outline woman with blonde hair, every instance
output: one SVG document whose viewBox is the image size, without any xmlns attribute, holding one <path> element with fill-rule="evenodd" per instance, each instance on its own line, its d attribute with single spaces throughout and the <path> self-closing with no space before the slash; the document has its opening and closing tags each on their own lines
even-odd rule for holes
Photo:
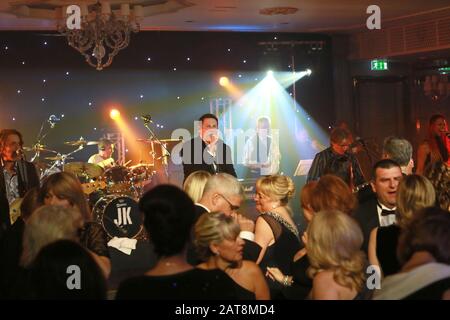
<svg viewBox="0 0 450 320">
<path fill-rule="evenodd" d="M 208 179 L 211 175 L 209 172 L 201 170 L 192 173 L 187 177 L 183 185 L 183 190 L 190 196 L 194 203 L 198 203 L 202 197 L 204 189 Z"/>
<path fill-rule="evenodd" d="M 255 199 L 256 205 L 256 209 L 261 213 L 256 220 L 255 229 L 255 242 L 261 247 L 261 251 L 257 261 L 263 271 L 270 267 L 277 267 L 285 274 L 291 274 L 291 265 L 294 255 L 300 248 L 300 243 L 298 230 L 292 218 L 292 212 L 288 205 L 289 201 L 293 196 L 295 189 L 293 182 L 289 177 L 281 175 L 272 175 L 274 176 L 263 177 L 258 180 L 256 184 L 256 194 Z M 271 281 L 269 284 L 272 298 L 276 298 L 281 292 L 281 284 Z"/>
<path fill-rule="evenodd" d="M 306 271 L 309 267 L 309 264 L 306 253 L 306 249 L 302 248 L 294 256 L 291 267 L 291 275 L 282 273 L 278 267 L 267 267 L 266 276 L 268 276 L 271 280 L 276 281 L 283 286 L 282 292 L 284 297 L 287 299 L 301 300 L 306 299 L 312 287 L 312 280 L 306 275 Z M 308 223 L 313 219 L 314 211 L 311 204 L 312 202 L 314 191 L 318 183 L 317 181 L 309 181 L 302 189 L 300 193 L 300 202 L 303 212 L 304 219 Z"/>
<path fill-rule="evenodd" d="M 111 271 L 111 266 L 107 244 L 107 236 L 102 226 L 98 223 L 93 221 L 92 214 L 89 208 L 88 203 L 83 192 L 81 184 L 75 175 L 67 172 L 60 172 L 48 176 L 44 181 L 39 194 L 39 200 L 46 205 L 55 205 L 74 208 L 79 211 L 83 220 L 83 226 L 80 232 L 79 240 L 82 245 L 87 248 L 101 268 L 107 279 Z"/>
<path fill-rule="evenodd" d="M 77 241 L 78 239 L 78 232 L 83 225 L 83 220 L 78 209 L 67 207 L 48 205 L 44 205 L 37 209 L 29 219 L 26 224 L 23 239 L 23 251 L 21 259 L 21 265 L 27 267 L 32 263 L 42 248 L 55 241 L 63 239 Z"/>
<path fill-rule="evenodd" d="M 339 211 L 323 211 L 316 214 L 307 229 L 308 240 L 306 246 L 309 260 L 311 265 L 308 270 L 308 274 L 313 280 L 313 286 L 311 294 L 311 298 L 315 300 L 348 300 L 363 299 L 365 294 L 364 288 L 365 282 L 365 274 L 364 274 L 366 263 L 365 255 L 360 249 L 363 242 L 363 237 L 362 232 L 356 221 L 346 214 Z"/>
<path fill-rule="evenodd" d="M 393 274 L 399 271 L 401 267 L 397 258 L 396 251 L 398 241 L 401 231 L 407 229 L 410 222 L 414 216 L 422 209 L 434 205 L 436 197 L 434 188 L 430 181 L 422 175 L 409 175 L 404 177 L 398 188 L 397 195 L 397 201 L 396 214 L 397 222 L 392 225 L 384 227 L 380 227 L 373 229 L 370 235 L 368 252 L 370 264 L 379 266 L 384 276 Z"/>
<path fill-rule="evenodd" d="M 222 213 L 209 213 L 201 216 L 195 225 L 195 243 L 199 256 L 204 262 L 196 266 L 201 269 L 210 270 L 219 269 L 225 272 L 235 281 L 238 286 L 237 294 L 238 298 L 246 299 L 266 300 L 270 299 L 269 289 L 260 268 L 253 261 L 243 260 L 243 251 L 244 241 L 239 237 L 240 231 L 239 224 L 231 217 L 227 216 Z"/>
<path fill-rule="evenodd" d="M 319 181 L 311 181 L 303 187 L 300 197 L 304 215 L 306 222 L 310 223 L 316 212 L 326 210 L 330 212 L 337 210 L 350 215 L 354 210 L 357 204 L 357 201 L 349 186 L 340 178 L 334 175 L 328 174 L 321 177 Z M 310 266 L 308 259 L 306 248 L 303 248 L 295 254 L 291 269 L 292 273 L 288 274 L 282 272 L 277 268 L 267 267 L 267 274 L 270 278 L 280 283 L 284 286 L 283 293 L 286 298 L 291 299 L 306 299 L 309 295 L 312 285 L 312 280 L 307 276 L 307 271 Z M 302 238 L 306 244 L 307 238 L 306 232 Z"/>
</svg>

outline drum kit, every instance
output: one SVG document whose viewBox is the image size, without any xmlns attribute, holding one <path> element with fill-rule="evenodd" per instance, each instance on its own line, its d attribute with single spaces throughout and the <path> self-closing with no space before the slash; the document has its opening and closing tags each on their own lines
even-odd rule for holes
<svg viewBox="0 0 450 320">
<path fill-rule="evenodd" d="M 74 174 L 80 181 L 84 192 L 92 209 L 94 219 L 101 224 L 109 237 L 124 237 L 142 239 L 147 237 L 143 229 L 143 218 L 138 206 L 138 200 L 144 192 L 144 187 L 151 182 L 154 174 L 154 164 L 142 163 L 131 166 L 127 163 L 104 168 L 96 164 L 83 162 L 66 162 L 73 159 L 72 155 L 81 150 L 86 146 L 97 145 L 99 141 L 87 141 L 80 137 L 80 140 L 64 142 L 65 145 L 76 147 L 74 151 L 67 154 L 62 154 L 48 148 L 42 144 L 37 144 L 31 147 L 23 147 L 25 151 L 38 153 L 33 162 L 40 173 L 41 181 L 51 174 L 63 171 Z M 53 154 L 45 157 L 46 162 L 38 161 L 40 152 Z"/>
<path fill-rule="evenodd" d="M 131 166 L 127 163 L 119 165 L 114 164 L 105 168 L 97 164 L 81 162 L 67 162 L 74 159 L 73 155 L 88 146 L 98 145 L 99 141 L 88 141 L 81 137 L 77 140 L 64 142 L 64 144 L 76 148 L 71 152 L 63 154 L 49 148 L 42 142 L 61 119 L 55 115 L 51 115 L 43 121 L 36 139 L 37 143 L 30 147 L 24 147 L 23 151 L 34 152 L 31 162 L 35 165 L 40 174 L 41 181 L 50 175 L 62 171 L 71 173 L 78 177 L 82 185 L 83 191 L 89 201 L 95 220 L 101 224 L 109 237 L 124 237 L 140 239 L 146 239 L 147 235 L 143 228 L 143 218 L 138 206 L 138 200 L 152 181 L 157 181 L 156 177 L 157 165 L 161 165 L 165 169 L 165 174 L 168 178 L 168 158 L 170 157 L 169 144 L 182 141 L 177 139 L 164 139 L 160 140 L 150 126 L 152 122 L 150 114 L 141 117 L 149 133 L 150 139 L 136 139 L 151 147 L 149 163 L 141 163 Z M 45 161 L 40 160 L 40 153 L 45 153 Z M 158 154 L 157 149 L 161 149 L 161 155 Z"/>
</svg>

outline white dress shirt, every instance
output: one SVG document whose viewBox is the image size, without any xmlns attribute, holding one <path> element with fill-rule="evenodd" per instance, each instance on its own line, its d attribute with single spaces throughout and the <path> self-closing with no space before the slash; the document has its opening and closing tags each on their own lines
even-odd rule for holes
<svg viewBox="0 0 450 320">
<path fill-rule="evenodd" d="M 395 211 L 396 209 L 396 207 L 392 208 L 389 208 L 378 202 L 377 206 L 377 210 L 380 226 L 388 226 L 394 224 L 396 221 L 396 215 L 394 214 L 389 215 L 385 216 L 382 216 L 381 213 L 384 208 L 384 210 Z"/>
</svg>

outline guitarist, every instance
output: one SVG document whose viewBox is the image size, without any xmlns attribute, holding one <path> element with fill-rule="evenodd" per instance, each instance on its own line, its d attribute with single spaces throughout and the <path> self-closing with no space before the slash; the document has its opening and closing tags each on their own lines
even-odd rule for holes
<svg viewBox="0 0 450 320">
<path fill-rule="evenodd" d="M 34 187 L 39 187 L 39 177 L 35 166 L 31 163 L 24 160 L 22 149 L 23 145 L 23 138 L 21 133 L 14 129 L 4 129 L 0 131 L 0 237 L 4 230 L 10 226 L 9 205 L 15 200 L 23 197 L 28 190 Z"/>
<path fill-rule="evenodd" d="M 307 182 L 318 180 L 325 174 L 335 174 L 342 178 L 352 189 L 365 183 L 365 179 L 357 159 L 352 152 L 353 138 L 349 130 L 340 127 L 336 127 L 331 131 L 330 138 L 330 147 L 316 154 L 307 177 Z"/>
</svg>

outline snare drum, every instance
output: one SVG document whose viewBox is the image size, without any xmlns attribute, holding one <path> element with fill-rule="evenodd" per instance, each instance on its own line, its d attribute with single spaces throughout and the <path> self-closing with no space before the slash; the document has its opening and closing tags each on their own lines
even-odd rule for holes
<svg viewBox="0 0 450 320">
<path fill-rule="evenodd" d="M 107 195 L 98 200 L 93 209 L 94 218 L 102 225 L 109 237 L 118 237 L 137 238 L 139 234 L 143 231 L 143 217 L 139 210 L 138 203 L 133 199 L 125 195 Z"/>
</svg>

